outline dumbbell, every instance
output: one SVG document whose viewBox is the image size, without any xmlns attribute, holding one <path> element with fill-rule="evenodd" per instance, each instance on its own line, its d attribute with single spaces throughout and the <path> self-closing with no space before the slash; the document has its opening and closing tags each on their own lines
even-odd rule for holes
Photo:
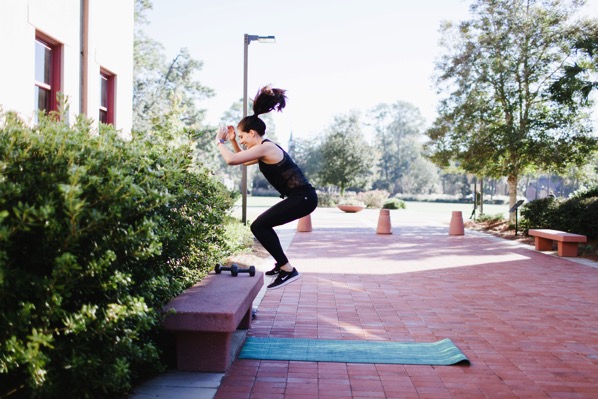
<svg viewBox="0 0 598 399">
<path fill-rule="evenodd" d="M 251 277 L 255 276 L 256 271 L 255 266 L 251 266 L 248 268 L 239 268 L 237 264 L 233 264 L 229 267 L 222 266 L 221 264 L 217 264 L 215 268 L 215 270 L 216 274 L 220 274 L 223 271 L 230 271 L 232 276 L 235 277 L 240 273 L 248 273 Z"/>
<path fill-rule="evenodd" d="M 256 272 L 256 270 L 255 266 L 251 266 L 248 268 L 238 268 L 237 272 L 240 273 L 248 273 L 251 277 L 255 276 Z"/>
</svg>

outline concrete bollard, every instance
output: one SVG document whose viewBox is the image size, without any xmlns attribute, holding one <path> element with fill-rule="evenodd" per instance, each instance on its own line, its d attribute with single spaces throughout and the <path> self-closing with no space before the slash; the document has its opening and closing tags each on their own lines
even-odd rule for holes
<svg viewBox="0 0 598 399">
<path fill-rule="evenodd" d="M 298 220 L 297 228 L 297 232 L 312 232 L 311 214 L 309 214 L 299 219 Z"/>
<path fill-rule="evenodd" d="M 390 216 L 390 210 L 388 209 L 381 209 L 379 215 L 378 223 L 376 233 L 379 234 L 392 234 L 392 230 Z"/>
<path fill-rule="evenodd" d="M 464 235 L 464 226 L 463 222 L 462 213 L 461 211 L 453 211 L 452 214 L 449 230 L 449 235 Z"/>
</svg>

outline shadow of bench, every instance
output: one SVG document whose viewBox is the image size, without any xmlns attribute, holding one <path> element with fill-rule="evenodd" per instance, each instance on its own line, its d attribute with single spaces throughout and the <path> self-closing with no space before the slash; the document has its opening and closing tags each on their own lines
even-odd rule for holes
<svg viewBox="0 0 598 399">
<path fill-rule="evenodd" d="M 167 313 L 163 325 L 166 330 L 173 332 L 176 340 L 177 362 L 177 369 L 185 371 L 225 372 L 234 359 L 231 343 L 233 335 L 237 329 L 250 329 L 252 314 L 252 304 L 263 285 L 264 277 L 262 272 L 257 272 L 254 277 L 244 276 L 232 277 L 228 274 L 211 274 L 207 276 L 200 282 L 186 290 L 167 304 L 164 309 Z"/>
<path fill-rule="evenodd" d="M 576 257 L 578 252 L 578 244 L 587 242 L 587 237 L 583 235 L 574 234 L 556 230 L 546 229 L 529 229 L 528 234 L 535 237 L 535 249 L 539 251 L 549 251 L 553 249 L 553 241 L 557 241 L 557 252 L 560 257 Z"/>
</svg>

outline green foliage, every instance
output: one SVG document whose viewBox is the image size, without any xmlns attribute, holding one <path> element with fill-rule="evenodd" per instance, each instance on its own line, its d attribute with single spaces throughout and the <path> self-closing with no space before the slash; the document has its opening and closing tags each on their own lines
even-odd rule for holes
<svg viewBox="0 0 598 399">
<path fill-rule="evenodd" d="M 322 192 L 318 192 L 318 207 L 334 207 L 337 205 L 336 204 L 340 203 L 342 197 L 337 193 Z"/>
<path fill-rule="evenodd" d="M 579 199 L 595 197 L 598 197 L 598 185 L 590 188 L 583 188 L 576 191 L 570 196 L 570 199 L 578 198 Z"/>
<path fill-rule="evenodd" d="M 224 215 L 233 205 L 229 195 L 207 172 L 194 166 L 191 145 L 167 139 L 167 131 L 155 136 L 135 135 L 131 142 L 123 141 L 111 127 L 102 125 L 97 133 L 90 132 L 88 120 L 79 119 L 73 127 L 42 116 L 37 127 L 29 127 L 12 115 L 0 115 L 0 387 L 0 397 L 15 389 L 15 397 L 51 398 L 67 396 L 81 398 L 110 398 L 125 394 L 136 379 L 161 368 L 156 333 L 160 324 L 160 310 L 164 303 L 203 276 L 232 247 L 224 241 Z"/>
<path fill-rule="evenodd" d="M 368 117 L 376 133 L 374 137 L 375 149 L 378 154 L 376 177 L 372 187 L 387 190 L 392 194 L 401 193 L 427 193 L 434 189 L 439 178 L 437 168 L 423 156 L 422 144 L 424 120 L 418 108 L 407 102 L 399 101 L 393 104 L 380 104 L 368 112 Z"/>
<path fill-rule="evenodd" d="M 396 198 L 390 198 L 385 201 L 382 207 L 384 209 L 406 209 L 406 204 L 403 200 Z"/>
<path fill-rule="evenodd" d="M 249 248 L 254 245 L 254 241 L 255 239 L 251 231 L 249 226 L 239 222 L 239 220 L 230 216 L 224 218 L 225 228 L 224 236 L 225 246 L 225 252 L 228 254 L 233 254 Z"/>
<path fill-rule="evenodd" d="M 166 58 L 163 45 L 146 35 L 142 27 L 148 23 L 145 13 L 153 7 L 150 0 L 135 0 L 135 19 L 136 17 L 134 47 L 133 124 L 135 131 L 148 131 L 158 124 L 163 124 L 166 119 L 175 118 L 180 125 L 195 130 L 199 129 L 204 118 L 205 110 L 197 108 L 197 101 L 214 96 L 213 90 L 195 80 L 197 74 L 203 67 L 203 63 L 192 58 L 187 49 L 183 48 L 178 53 L 171 61 Z"/>
<path fill-rule="evenodd" d="M 381 208 L 389 194 L 386 190 L 371 190 L 370 191 L 358 192 L 360 193 L 348 192 L 342 196 L 338 193 L 318 192 L 318 207 L 334 207 L 338 204 L 351 205 L 361 205 L 370 208 Z"/>
<path fill-rule="evenodd" d="M 554 225 L 553 221 L 556 219 L 556 214 L 561 200 L 554 198 L 546 197 L 548 198 L 539 199 L 526 203 L 520 208 L 520 212 L 522 219 L 522 224 L 526 229 L 541 228 L 549 228 L 548 226 Z"/>
<path fill-rule="evenodd" d="M 365 205 L 363 201 L 356 195 L 352 194 L 354 195 L 347 195 L 340 197 L 338 204 L 339 205 L 345 205 L 360 206 L 364 207 Z"/>
<path fill-rule="evenodd" d="M 553 198 L 546 198 L 532 201 L 523 205 L 521 212 L 523 219 L 523 224 L 526 229 L 535 228 L 544 228 L 560 230 L 572 233 L 585 235 L 590 239 L 598 238 L 598 196 L 581 196 L 565 200 L 561 200 Z"/>
<path fill-rule="evenodd" d="M 357 198 L 368 208 L 381 208 L 386 200 L 389 196 L 389 192 L 385 190 L 371 190 L 363 192 L 357 194 Z"/>
<path fill-rule="evenodd" d="M 598 238 L 598 197 L 591 197 L 589 198 L 575 198 L 564 201 L 559 207 L 555 222 L 556 229 L 578 234 L 586 235 L 590 239 Z"/>
<path fill-rule="evenodd" d="M 371 172 L 371 165 L 373 161 L 373 152 L 369 145 L 364 140 L 359 122 L 359 116 L 356 112 L 345 115 L 337 116 L 327 132 L 319 149 L 321 155 L 318 176 L 320 182 L 325 185 L 330 184 L 338 187 L 342 196 L 346 188 L 352 187 L 363 188 L 367 185 Z"/>
<path fill-rule="evenodd" d="M 303 172 L 310 182 L 314 183 L 319 182 L 319 174 L 320 168 L 323 164 L 319 145 L 316 139 L 309 140 L 298 138 L 293 138 L 289 143 L 288 153 Z"/>
<path fill-rule="evenodd" d="M 589 93 L 598 89 L 598 82 L 595 74 L 598 70 L 598 20 L 592 19 L 582 21 L 570 27 L 570 31 L 567 37 L 572 42 L 571 46 L 574 51 L 571 58 L 573 62 L 569 61 L 562 68 L 560 75 L 551 85 L 549 89 L 549 93 L 552 99 L 562 104 L 565 104 L 571 107 L 575 107 L 580 104 L 584 106 L 593 103 Z"/>
<path fill-rule="evenodd" d="M 499 222 L 504 220 L 503 215 L 500 213 L 492 215 L 490 214 L 483 214 L 479 215 L 476 220 L 480 222 L 487 222 L 494 223 Z"/>
<path fill-rule="evenodd" d="M 444 97 L 439 106 L 439 116 L 428 133 L 430 140 L 427 144 L 434 161 L 445 167 L 452 160 L 458 160 L 462 168 L 468 172 L 489 177 L 508 177 L 510 205 L 514 205 L 516 198 L 516 184 L 518 177 L 530 170 L 550 170 L 559 174 L 572 165 L 583 165 L 598 143 L 592 135 L 591 119 L 587 117 L 590 103 L 572 107 L 550 100 L 549 87 L 556 71 L 564 65 L 574 51 L 571 46 L 568 27 L 575 25 L 573 19 L 577 10 L 582 3 L 574 0 L 553 2 L 518 0 L 475 0 L 471 7 L 471 19 L 457 24 L 446 23 L 442 28 L 442 45 L 445 51 L 437 63 L 437 87 Z"/>
</svg>

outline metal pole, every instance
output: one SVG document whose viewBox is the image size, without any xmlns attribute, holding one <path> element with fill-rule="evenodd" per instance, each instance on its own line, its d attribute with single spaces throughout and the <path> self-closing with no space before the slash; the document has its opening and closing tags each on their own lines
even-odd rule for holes
<svg viewBox="0 0 598 399">
<path fill-rule="evenodd" d="M 247 117 L 248 99 L 247 93 L 248 79 L 248 47 L 251 41 L 257 40 L 258 42 L 271 43 L 275 41 L 275 36 L 261 36 L 244 34 L 244 71 L 243 94 L 243 117 Z M 242 220 L 243 224 L 247 224 L 247 166 L 242 164 L 242 180 L 241 184 L 242 188 Z"/>
<path fill-rule="evenodd" d="M 479 205 L 480 209 L 479 214 L 480 216 L 484 215 L 484 182 L 483 177 L 480 177 L 480 203 Z"/>
<path fill-rule="evenodd" d="M 248 34 L 244 34 L 244 69 L 243 92 L 243 117 L 247 117 L 247 107 L 248 99 L 247 95 L 248 75 L 248 51 L 249 41 Z M 247 221 L 247 165 L 241 165 L 242 171 L 242 180 L 241 184 L 242 188 L 242 223 L 246 225 Z"/>
</svg>

